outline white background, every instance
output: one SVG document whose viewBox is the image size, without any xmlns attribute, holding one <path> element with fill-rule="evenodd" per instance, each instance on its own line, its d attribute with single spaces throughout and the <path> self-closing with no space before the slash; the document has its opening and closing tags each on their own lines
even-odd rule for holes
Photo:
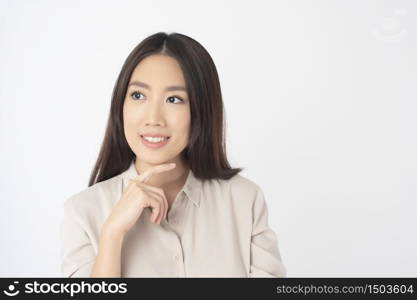
<svg viewBox="0 0 417 300">
<path fill-rule="evenodd" d="M 219 72 L 226 110 L 228 157 L 233 166 L 246 168 L 241 174 L 258 183 L 265 193 L 268 205 L 270 226 L 276 231 L 283 260 L 290 277 L 354 277 L 417 276 L 417 185 L 417 37 L 417 3 L 413 1 L 100 1 L 22 1 L 0 0 L 0 212 L 0 276 L 60 276 L 59 229 L 65 199 L 86 188 L 104 134 L 113 86 L 123 63 L 130 51 L 144 38 L 159 31 L 184 33 L 199 41 L 211 53 Z"/>
</svg>

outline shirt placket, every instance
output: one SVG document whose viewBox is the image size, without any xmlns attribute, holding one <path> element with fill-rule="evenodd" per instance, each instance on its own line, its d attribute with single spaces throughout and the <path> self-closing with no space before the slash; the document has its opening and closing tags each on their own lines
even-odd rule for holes
<svg viewBox="0 0 417 300">
<path fill-rule="evenodd" d="M 181 237 L 182 237 L 185 213 L 187 208 L 188 202 L 183 192 L 178 197 L 173 203 L 167 215 L 166 221 L 164 219 L 163 225 L 171 235 L 173 240 L 172 245 L 172 258 L 176 266 L 176 275 L 179 277 L 185 277 L 184 253 L 183 248 Z"/>
</svg>

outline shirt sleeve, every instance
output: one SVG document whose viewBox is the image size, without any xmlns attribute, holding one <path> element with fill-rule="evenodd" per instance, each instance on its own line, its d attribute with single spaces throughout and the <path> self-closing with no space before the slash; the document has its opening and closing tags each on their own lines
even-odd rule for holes
<svg viewBox="0 0 417 300">
<path fill-rule="evenodd" d="M 89 277 L 95 260 L 95 252 L 88 236 L 85 230 L 82 226 L 80 220 L 75 211 L 71 199 L 68 199 L 64 205 L 64 215 L 60 227 L 60 238 L 61 246 L 60 250 L 61 256 L 61 274 L 65 277 Z"/>
<path fill-rule="evenodd" d="M 258 187 L 257 195 L 253 204 L 252 211 L 253 219 L 251 241 L 251 252 L 250 256 L 251 260 L 249 276 L 247 277 L 286 277 L 286 269 L 282 262 L 282 261 L 278 247 L 278 242 L 276 234 L 268 225 L 268 210 L 263 191 Z"/>
</svg>

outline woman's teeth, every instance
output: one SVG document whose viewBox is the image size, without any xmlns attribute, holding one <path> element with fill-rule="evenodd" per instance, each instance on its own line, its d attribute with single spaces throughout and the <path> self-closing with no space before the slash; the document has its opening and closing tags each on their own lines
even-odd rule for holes
<svg viewBox="0 0 417 300">
<path fill-rule="evenodd" d="M 154 143 L 158 143 L 167 139 L 169 138 L 167 137 L 159 137 L 161 138 L 149 137 L 143 136 L 144 139 L 150 142 Z"/>
</svg>

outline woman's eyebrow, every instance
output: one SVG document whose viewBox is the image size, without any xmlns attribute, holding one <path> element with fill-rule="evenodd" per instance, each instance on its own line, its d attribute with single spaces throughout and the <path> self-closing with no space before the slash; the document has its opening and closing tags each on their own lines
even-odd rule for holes
<svg viewBox="0 0 417 300">
<path fill-rule="evenodd" d="M 140 81 L 133 81 L 129 83 L 128 87 L 134 85 L 145 88 L 151 90 L 151 87 L 147 84 Z M 182 86 L 169 86 L 165 88 L 165 91 L 173 91 L 177 90 L 186 91 L 186 88 Z"/>
</svg>

